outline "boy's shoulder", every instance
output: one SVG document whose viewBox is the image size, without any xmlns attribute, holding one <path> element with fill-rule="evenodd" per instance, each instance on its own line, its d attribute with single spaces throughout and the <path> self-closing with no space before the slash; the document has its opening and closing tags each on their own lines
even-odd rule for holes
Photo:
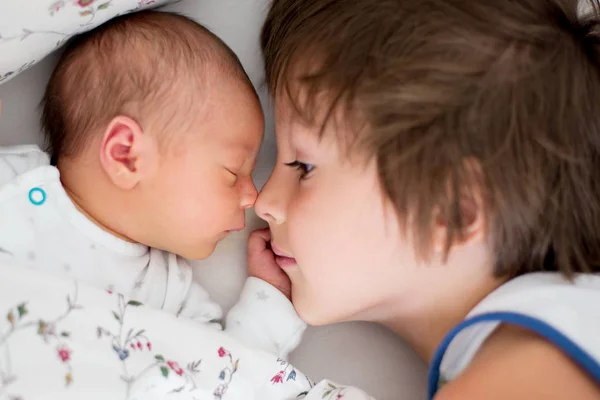
<svg viewBox="0 0 600 400">
<path fill-rule="evenodd" d="M 519 392 L 536 394 L 539 389 L 557 396 L 561 391 L 554 390 L 554 384 L 570 386 L 576 384 L 577 378 L 564 380 L 568 370 L 585 378 L 584 369 L 600 383 L 600 322 L 598 318 L 597 305 L 600 300 L 600 277 L 596 274 L 580 274 L 568 279 L 557 273 L 531 273 L 508 282 L 489 295 L 470 313 L 468 317 L 450 332 L 441 345 L 432 364 L 432 377 L 440 376 L 445 384 L 436 398 L 452 398 L 462 393 L 470 395 L 466 398 L 475 398 L 478 389 L 486 392 L 485 399 L 495 394 L 499 398 L 519 398 Z M 555 373 L 563 373 L 562 377 L 553 378 Z M 592 398 L 600 398 L 599 392 Z"/>
<path fill-rule="evenodd" d="M 512 325 L 504 324 L 499 327 L 486 341 L 467 368 L 455 379 L 445 385 L 437 394 L 435 400 L 474 399 L 531 399 L 535 398 L 554 399 L 576 398 L 580 400 L 600 398 L 600 386 L 589 376 L 568 356 L 560 349 L 553 344 L 529 330 Z"/>
</svg>

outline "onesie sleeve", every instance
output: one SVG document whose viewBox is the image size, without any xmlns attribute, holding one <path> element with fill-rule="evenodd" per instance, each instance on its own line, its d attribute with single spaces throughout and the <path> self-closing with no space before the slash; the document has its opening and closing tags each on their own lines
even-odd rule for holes
<svg viewBox="0 0 600 400">
<path fill-rule="evenodd" d="M 362 391 L 354 387 L 342 386 L 327 380 L 323 380 L 306 392 L 303 400 L 339 399 L 348 400 L 376 400 Z"/>
<path fill-rule="evenodd" d="M 0 147 L 0 186 L 1 186 L 9 182 L 19 175 L 41 166 L 48 165 L 50 164 L 49 156 L 38 147 L 32 145 L 29 146 Z"/>
<path fill-rule="evenodd" d="M 166 279 L 167 282 L 166 289 L 161 309 L 175 314 L 179 317 L 188 318 L 200 323 L 209 325 L 216 329 L 222 329 L 221 322 L 223 315 L 221 307 L 214 301 L 210 297 L 205 288 L 193 280 L 193 271 L 186 259 L 169 253 L 168 269 Z"/>
<path fill-rule="evenodd" d="M 256 278 L 248 278 L 245 284 L 238 302 L 230 311 L 226 318 L 225 329 L 227 333 L 243 343 L 253 348 L 257 348 L 275 355 L 283 359 L 287 358 L 288 354 L 298 346 L 307 324 L 299 317 L 290 301 L 276 288 L 264 281 Z M 167 288 L 162 307 L 163 310 L 174 313 L 181 317 L 188 318 L 204 324 L 208 324 L 217 329 L 223 329 L 221 324 L 223 316 L 222 310 L 218 304 L 211 299 L 207 291 L 198 283 L 193 280 L 191 268 L 187 260 L 169 253 L 169 264 L 167 280 Z"/>
<path fill-rule="evenodd" d="M 227 316 L 225 331 L 248 345 L 256 347 L 276 355 L 284 360 L 297 347 L 306 328 L 306 323 L 299 317 L 290 301 L 276 288 L 264 281 L 257 278 L 249 277 L 246 282 L 241 294 L 239 302 L 233 307 Z"/>
</svg>

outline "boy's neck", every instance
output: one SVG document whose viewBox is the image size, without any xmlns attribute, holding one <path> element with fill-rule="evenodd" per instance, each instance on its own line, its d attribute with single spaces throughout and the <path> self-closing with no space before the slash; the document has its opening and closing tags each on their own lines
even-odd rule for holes
<svg viewBox="0 0 600 400">
<path fill-rule="evenodd" d="M 119 216 L 119 218 L 127 218 L 127 213 L 122 210 L 115 209 L 119 202 L 115 201 L 114 197 L 107 193 L 105 178 L 102 176 L 94 173 L 95 168 L 71 161 L 61 159 L 61 161 L 57 166 L 60 172 L 61 183 L 66 193 L 78 211 L 82 213 L 85 217 L 103 230 L 120 239 L 132 243 L 137 242 L 118 232 L 118 228 L 112 222 L 113 216 Z M 103 210 L 107 208 L 106 205 L 110 205 L 110 210 L 103 212 Z M 91 186 L 88 182 L 94 182 Z"/>
<path fill-rule="evenodd" d="M 427 301 L 420 301 L 401 299 L 388 305 L 387 312 L 380 314 L 381 318 L 375 320 L 392 330 L 409 344 L 426 363 L 430 363 L 438 346 L 450 330 L 464 319 L 473 308 L 507 280 L 495 278 L 492 273 L 492 267 L 483 262 L 478 267 L 461 265 L 462 270 L 456 266 L 447 265 L 435 272 L 448 275 L 446 280 L 438 277 L 436 288 L 431 280 L 429 289 L 431 296 Z M 409 301 L 413 302 L 417 305 L 413 307 L 401 307 Z"/>
<path fill-rule="evenodd" d="M 411 346 L 424 362 L 430 363 L 437 348 L 448 332 L 461 321 L 466 317 L 466 316 L 485 296 L 484 294 L 480 299 L 454 307 L 443 309 L 431 310 L 420 315 L 405 316 L 381 321 L 382 324 L 386 326 L 407 342 Z"/>
</svg>

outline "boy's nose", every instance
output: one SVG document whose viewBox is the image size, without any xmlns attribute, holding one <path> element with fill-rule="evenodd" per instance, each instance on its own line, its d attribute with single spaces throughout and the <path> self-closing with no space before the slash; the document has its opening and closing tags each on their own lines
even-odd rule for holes
<svg viewBox="0 0 600 400">
<path fill-rule="evenodd" d="M 269 180 L 265 185 L 259 194 L 254 206 L 256 214 L 262 219 L 271 224 L 282 225 L 285 221 L 285 215 L 283 202 L 284 200 L 284 194 L 276 191 L 272 189 L 271 180 Z"/>
</svg>

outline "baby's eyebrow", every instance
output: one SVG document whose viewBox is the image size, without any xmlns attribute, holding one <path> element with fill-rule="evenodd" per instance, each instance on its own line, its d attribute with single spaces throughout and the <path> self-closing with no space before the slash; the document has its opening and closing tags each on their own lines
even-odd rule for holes
<svg viewBox="0 0 600 400">
<path fill-rule="evenodd" d="M 234 163 L 243 162 L 245 165 L 251 157 L 257 155 L 258 151 L 253 149 L 249 146 L 237 143 L 227 147 L 227 158 L 230 162 Z"/>
<path fill-rule="evenodd" d="M 254 151 L 255 150 L 250 147 L 242 144 L 233 144 L 229 146 L 228 147 L 228 151 L 236 155 L 242 156 L 246 157 L 249 153 L 253 153 Z"/>
<path fill-rule="evenodd" d="M 245 143 L 236 142 L 234 143 L 229 143 L 227 146 L 230 151 L 235 152 L 241 155 L 253 154 L 258 152 L 260 148 L 260 145 L 256 148 L 249 144 Z"/>
</svg>

